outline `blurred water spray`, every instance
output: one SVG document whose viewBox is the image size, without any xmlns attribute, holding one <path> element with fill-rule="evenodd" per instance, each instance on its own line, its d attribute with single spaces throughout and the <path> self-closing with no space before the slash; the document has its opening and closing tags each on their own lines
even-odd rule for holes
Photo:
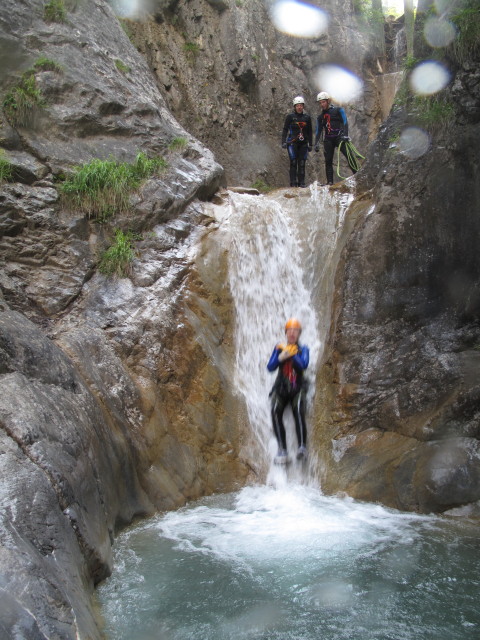
<svg viewBox="0 0 480 640">
<path fill-rule="evenodd" d="M 399 146 L 402 153 L 403 153 L 411 159 L 416 159 L 418 158 L 428 151 L 430 144 L 430 138 L 427 132 L 417 127 L 407 127 L 401 134 L 399 142 Z"/>
<path fill-rule="evenodd" d="M 443 65 L 435 61 L 426 61 L 416 66 L 413 70 L 410 76 L 410 85 L 413 91 L 420 95 L 431 95 L 445 88 L 450 80 L 450 73 Z"/>
<path fill-rule="evenodd" d="M 271 18 L 274 25 L 278 30 L 293 36 L 311 38 L 318 37 L 327 31 L 328 25 L 328 14 L 321 9 L 312 5 L 294 0 L 279 0 L 273 4 L 271 11 Z"/>
<path fill-rule="evenodd" d="M 456 35 L 456 27 L 449 21 L 439 17 L 431 16 L 426 21 L 424 29 L 424 36 L 429 45 L 436 48 L 446 47 L 453 41 Z"/>
<path fill-rule="evenodd" d="M 361 95 L 363 91 L 363 81 L 352 72 L 340 66 L 331 64 L 325 64 L 318 68 L 315 77 L 315 81 L 317 88 L 330 94 L 332 99 L 342 103 L 346 103 L 358 99 Z"/>
</svg>

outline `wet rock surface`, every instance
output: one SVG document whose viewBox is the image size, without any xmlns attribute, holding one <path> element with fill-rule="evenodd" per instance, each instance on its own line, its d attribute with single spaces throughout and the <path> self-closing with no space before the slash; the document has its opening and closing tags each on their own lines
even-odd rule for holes
<svg viewBox="0 0 480 640">
<path fill-rule="evenodd" d="M 111 572 L 111 546 L 116 530 L 138 517 L 217 490 L 229 490 L 245 481 L 250 469 L 238 457 L 238 433 L 229 417 L 239 411 L 204 350 L 221 351 L 229 320 L 224 310 L 207 344 L 200 345 L 194 328 L 186 322 L 185 281 L 194 271 L 192 242 L 205 230 L 198 214 L 187 205 L 212 196 L 223 181 L 223 171 L 208 151 L 170 115 L 148 69 L 107 4 L 93 1 L 71 4 L 65 23 L 45 22 L 43 2 L 5 2 L 1 6 L 2 52 L 15 52 L 1 77 L 2 91 L 8 91 L 40 58 L 55 62 L 56 71 L 35 70 L 34 78 L 44 100 L 41 108 L 33 109 L 24 123 L 12 126 L 2 114 L 0 136 L 13 177 L 0 188 L 0 250 L 1 254 L 0 345 L 1 500 L 2 588 L 0 611 L 2 633 L 30 638 L 98 638 L 100 633 L 91 599 L 94 585 Z M 167 169 L 132 193 L 130 211 L 102 225 L 63 204 L 58 191 L 58 180 L 73 167 L 97 158 L 131 162 L 139 151 L 166 159 Z M 95 272 L 98 261 L 117 227 L 135 234 L 138 259 L 130 280 L 109 280 Z M 215 315 L 214 307 L 225 303 L 208 292 L 197 275 L 196 298 L 187 309 L 200 327 Z M 183 140 L 179 149 L 169 148 L 174 138 Z"/>
<path fill-rule="evenodd" d="M 428 152 L 417 159 L 411 159 L 394 144 L 395 133 L 410 123 L 400 107 L 391 116 L 372 148 L 364 171 L 359 177 L 358 187 L 364 190 L 364 209 L 347 244 L 337 277 L 338 295 L 326 365 L 321 372 L 317 404 L 322 423 L 316 432 L 326 467 L 321 486 L 327 491 L 344 491 L 360 499 L 374 500 L 406 510 L 440 511 L 480 500 L 480 485 L 478 476 L 480 388 L 476 374 L 479 362 L 480 326 L 478 322 L 480 307 L 479 255 L 476 246 L 479 233 L 478 204 L 479 162 L 474 157 L 480 141 L 478 114 L 465 108 L 472 102 L 472 83 L 464 68 L 458 70 L 455 85 L 459 90 L 455 121 L 448 130 L 435 131 Z"/>
<path fill-rule="evenodd" d="M 2 116 L 0 142 L 13 168 L 13 180 L 0 188 L 0 363 L 1 569 L 0 628 L 10 638 L 99 638 L 100 633 L 91 600 L 92 587 L 111 571 L 111 544 L 116 531 L 134 519 L 216 491 L 231 491 L 256 477 L 244 453 L 249 437 L 245 408 L 234 392 L 232 306 L 226 280 L 227 256 L 217 243 L 200 201 L 211 197 L 226 180 L 283 182 L 287 162 L 278 147 L 280 127 L 293 94 L 307 91 L 313 105 L 312 72 L 333 51 L 348 50 L 368 80 L 363 105 L 351 109 L 352 130 L 364 140 L 370 140 L 383 108 L 372 78 L 371 56 L 363 38 L 353 45 L 354 25 L 334 3 L 332 34 L 305 48 L 301 41 L 274 34 L 260 2 L 249 11 L 231 0 L 164 4 L 143 23 L 130 24 L 137 52 L 107 3 L 95 0 L 70 4 L 65 23 L 45 22 L 43 2 L 3 0 L 0 10 L 3 69 L 0 81 L 4 93 L 43 56 L 59 65 L 54 71 L 37 68 L 34 75 L 46 104 L 30 113 L 28 124 L 13 126 Z M 354 229 L 337 273 L 334 323 L 326 363 L 320 372 L 312 443 L 323 456 L 322 488 L 409 509 L 441 511 L 478 500 L 478 268 L 476 204 L 478 200 L 478 99 L 475 67 L 458 72 L 454 85 L 460 127 L 449 133 L 418 164 L 393 154 L 389 143 L 400 113 L 381 134 L 358 181 L 359 197 L 351 225 Z M 58 180 L 74 166 L 98 157 L 132 161 L 140 150 L 167 159 L 168 168 L 132 193 L 130 211 L 101 224 L 63 205 L 58 192 Z M 99 259 L 117 227 L 135 233 L 135 257 L 128 278 L 106 278 L 97 271 Z M 176 151 L 170 144 L 177 136 L 187 141 Z"/>
</svg>

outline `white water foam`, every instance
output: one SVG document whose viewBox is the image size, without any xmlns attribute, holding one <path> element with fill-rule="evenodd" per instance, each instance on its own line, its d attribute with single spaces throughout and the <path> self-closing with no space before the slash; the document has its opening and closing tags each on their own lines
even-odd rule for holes
<svg viewBox="0 0 480 640">
<path fill-rule="evenodd" d="M 312 487 L 291 484 L 281 491 L 267 486 L 245 488 L 236 494 L 212 496 L 143 523 L 120 535 L 115 552 L 116 573 L 100 590 L 111 640 L 235 640 L 316 640 L 410 640 L 414 638 L 435 638 L 439 640 L 475 640 L 480 626 L 478 607 L 478 534 L 472 523 L 470 530 L 437 517 L 403 513 L 372 504 L 324 496 Z"/>
<path fill-rule="evenodd" d="M 308 406 L 312 404 L 316 371 L 328 324 L 329 306 L 325 299 L 317 310 L 311 295 L 314 288 L 328 289 L 325 284 L 328 262 L 332 256 L 348 203 L 348 198 L 331 196 L 326 189 L 320 193 L 315 184 L 299 198 L 285 198 L 282 191 L 273 196 L 255 196 L 230 192 L 228 204 L 214 209 L 213 214 L 221 224 L 220 233 L 224 233 L 224 241 L 229 253 L 229 282 L 235 306 L 236 328 L 236 389 L 245 396 L 250 424 L 267 460 L 273 460 L 277 446 L 272 430 L 268 394 L 276 377 L 267 371 L 266 364 L 275 345 L 284 339 L 284 323 L 291 316 L 299 318 L 303 327 L 301 342 L 309 347 L 310 351 Z M 295 452 L 297 447 L 293 418 L 288 408 L 285 415 L 288 449 Z M 282 485 L 286 477 L 283 471 L 271 466 L 267 480 L 276 486 Z M 300 466 L 293 466 L 288 473 L 289 480 L 300 481 L 304 478 Z"/>
</svg>

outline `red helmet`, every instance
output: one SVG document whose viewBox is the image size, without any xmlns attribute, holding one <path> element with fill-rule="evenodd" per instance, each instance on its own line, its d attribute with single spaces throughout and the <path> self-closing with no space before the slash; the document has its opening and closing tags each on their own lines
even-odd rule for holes
<svg viewBox="0 0 480 640">
<path fill-rule="evenodd" d="M 302 328 L 301 324 L 299 320 L 295 318 L 292 318 L 288 319 L 285 325 L 285 330 L 293 328 L 301 330 Z"/>
</svg>

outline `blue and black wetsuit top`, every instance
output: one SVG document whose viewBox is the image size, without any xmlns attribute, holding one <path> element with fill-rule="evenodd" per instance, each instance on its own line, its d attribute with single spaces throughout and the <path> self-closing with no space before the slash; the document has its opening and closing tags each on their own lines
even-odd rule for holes
<svg viewBox="0 0 480 640">
<path fill-rule="evenodd" d="M 282 132 L 282 144 L 286 143 L 291 144 L 296 143 L 301 145 L 306 144 L 312 147 L 312 139 L 313 133 L 311 116 L 304 112 L 301 114 L 294 112 L 287 115 Z"/>
<path fill-rule="evenodd" d="M 274 349 L 266 368 L 271 372 L 279 369 L 272 391 L 277 393 L 282 396 L 293 396 L 306 387 L 306 382 L 303 374 L 309 363 L 309 349 L 307 346 L 298 344 L 298 352 L 292 357 L 282 362 L 279 361 L 279 356 L 282 351 L 281 345 L 276 345 Z"/>
<path fill-rule="evenodd" d="M 325 138 L 335 138 L 341 135 L 348 136 L 348 123 L 346 114 L 343 108 L 330 105 L 327 110 L 323 110 L 317 117 L 315 144 L 316 144 L 324 133 Z"/>
</svg>

